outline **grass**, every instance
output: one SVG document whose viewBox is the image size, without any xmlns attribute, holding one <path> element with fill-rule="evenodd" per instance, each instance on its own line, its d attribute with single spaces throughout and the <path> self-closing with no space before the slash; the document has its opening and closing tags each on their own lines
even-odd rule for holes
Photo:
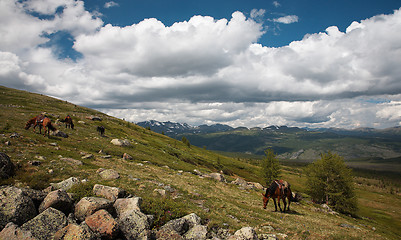
<svg viewBox="0 0 401 240">
<path fill-rule="evenodd" d="M 218 226 L 227 228 L 232 232 L 244 226 L 254 227 L 258 233 L 271 233 L 288 235 L 287 239 L 396 239 L 401 233 L 400 218 L 397 213 L 401 212 L 400 195 L 390 193 L 390 188 L 380 188 L 380 179 L 375 179 L 370 175 L 358 174 L 356 185 L 360 208 L 359 219 L 341 215 L 331 215 L 321 210 L 320 206 L 310 202 L 305 194 L 306 200 L 291 205 L 292 211 L 288 213 L 273 212 L 273 202 L 269 203 L 267 210 L 262 209 L 261 191 L 242 189 L 235 185 L 219 182 L 192 174 L 194 168 L 205 173 L 215 172 L 224 169 L 229 182 L 238 177 L 257 182 L 258 160 L 247 159 L 243 156 L 239 157 L 226 156 L 191 145 L 190 147 L 182 142 L 148 130 L 127 122 L 84 107 L 36 94 L 0 87 L 0 135 L 0 151 L 9 155 L 14 163 L 20 166 L 15 177 L 0 181 L 1 185 L 7 184 L 42 189 L 48 186 L 52 182 L 58 182 L 73 176 L 81 179 L 87 179 L 86 183 L 77 186 L 70 190 L 74 194 L 76 199 L 90 195 L 92 186 L 96 183 L 123 188 L 132 195 L 143 197 L 142 211 L 155 216 L 155 229 L 169 220 L 194 212 L 199 215 L 209 227 Z M 69 138 L 52 137 L 48 138 L 23 128 L 27 120 L 45 110 L 55 120 L 68 114 L 73 117 L 76 129 L 65 129 L 63 125 L 56 127 L 67 134 Z M 304 164 L 284 163 L 282 177 L 291 183 L 293 191 L 304 193 L 305 177 L 303 173 Z M 96 172 L 99 168 L 114 169 L 120 173 L 120 179 L 103 181 Z M 129 147 L 119 147 L 109 143 L 114 138 L 127 139 L 133 144 Z M 154 192 L 155 189 L 163 189 L 167 186 L 175 190 L 163 197 Z M 84 165 L 73 165 L 61 159 L 67 157 L 82 161 Z M 105 137 L 101 137 L 96 131 L 98 124 L 106 127 Z M 38 160 L 37 156 L 43 157 L 39 166 L 30 166 L 29 161 Z M 92 121 L 85 117 L 93 115 L 103 118 L 101 122 Z M 134 158 L 128 161 L 121 158 L 125 152 Z M 82 159 L 83 154 L 94 154 L 94 159 Z M 18 133 L 20 137 L 10 138 L 11 133 Z M 340 224 L 347 224 L 356 228 L 345 228 Z M 399 189 L 399 185 L 392 185 L 393 189 Z M 382 181 L 394 182 L 386 178 Z M 103 157 L 111 154 L 111 158 Z M 6 140 L 12 144 L 6 145 Z"/>
</svg>

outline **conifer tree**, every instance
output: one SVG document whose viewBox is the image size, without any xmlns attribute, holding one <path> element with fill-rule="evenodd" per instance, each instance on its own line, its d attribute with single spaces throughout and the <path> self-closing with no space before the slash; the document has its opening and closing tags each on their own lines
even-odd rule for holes
<svg viewBox="0 0 401 240">
<path fill-rule="evenodd" d="M 261 162 L 261 166 L 260 175 L 264 184 L 268 187 L 271 183 L 271 182 L 279 178 L 281 169 L 279 162 L 274 153 L 272 149 L 269 149 L 265 151 L 266 156 Z"/>
<path fill-rule="evenodd" d="M 345 164 L 343 158 L 339 155 L 329 152 L 326 154 L 322 154 L 320 159 L 312 163 L 306 168 L 307 182 L 306 182 L 308 194 L 311 196 L 313 201 L 320 203 L 325 203 L 331 206 L 335 210 L 344 213 L 356 214 L 357 208 L 357 203 L 354 191 L 352 172 Z"/>
</svg>

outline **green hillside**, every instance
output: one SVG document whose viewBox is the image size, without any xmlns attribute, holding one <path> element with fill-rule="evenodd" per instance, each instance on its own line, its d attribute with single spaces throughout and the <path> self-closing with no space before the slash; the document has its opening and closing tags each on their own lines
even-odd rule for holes
<svg viewBox="0 0 401 240">
<path fill-rule="evenodd" d="M 327 213 L 318 205 L 311 203 L 305 194 L 303 168 L 299 166 L 284 166 L 283 178 L 291 183 L 293 191 L 299 192 L 306 198 L 301 202 L 292 204 L 290 213 L 273 212 L 273 206 L 270 202 L 267 210 L 262 209 L 261 190 L 245 189 L 229 183 L 239 177 L 244 178 L 248 181 L 258 182 L 257 172 L 259 168 L 255 162 L 221 155 L 153 132 L 124 121 L 84 107 L 38 94 L 0 87 L 0 152 L 6 153 L 19 168 L 15 177 L 0 182 L 1 185 L 7 184 L 38 189 L 43 189 L 51 183 L 62 181 L 70 177 L 76 177 L 88 180 L 71 191 L 78 196 L 90 195 L 92 187 L 96 183 L 123 188 L 133 195 L 144 198 L 143 209 L 145 213 L 155 215 L 155 228 L 170 219 L 193 212 L 197 213 L 208 225 L 210 229 L 217 226 L 228 229 L 232 232 L 244 226 L 250 226 L 256 229 L 258 233 L 273 233 L 280 239 L 395 239 L 401 235 L 401 200 L 398 180 L 389 182 L 388 178 L 373 178 L 368 174 L 356 178 L 357 183 L 356 187 L 360 205 L 360 217 L 354 217 Z M 68 138 L 52 136 L 46 137 L 33 131 L 24 129 L 25 121 L 45 111 L 54 123 L 68 114 L 74 119 L 75 129 L 67 129 L 62 125 L 56 125 L 57 129 L 68 134 Z M 224 171 L 228 184 L 193 174 L 195 169 L 205 173 Z M 118 171 L 121 177 L 116 180 L 103 180 L 96 172 L 99 168 L 114 169 Z M 132 145 L 124 147 L 111 145 L 111 139 L 128 139 Z M 173 190 L 163 198 L 153 190 L 166 187 Z M 83 165 L 75 165 L 62 159 L 67 158 L 82 161 Z M 103 138 L 96 130 L 96 126 L 104 126 L 106 130 Z M 124 153 L 128 153 L 133 158 L 127 161 L 122 158 Z M 95 116 L 103 121 L 94 121 L 89 118 Z M 40 160 L 40 165 L 31 163 Z"/>
</svg>

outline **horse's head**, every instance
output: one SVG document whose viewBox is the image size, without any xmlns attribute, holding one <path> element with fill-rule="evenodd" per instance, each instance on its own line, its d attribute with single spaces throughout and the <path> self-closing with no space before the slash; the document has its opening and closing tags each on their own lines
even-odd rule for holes
<svg viewBox="0 0 401 240">
<path fill-rule="evenodd" d="M 270 196 L 267 194 L 262 194 L 263 198 L 263 207 L 265 210 L 268 203 Z"/>
<path fill-rule="evenodd" d="M 24 130 L 28 130 L 30 128 L 31 124 L 30 122 L 27 122 L 24 128 L 26 129 Z"/>
</svg>

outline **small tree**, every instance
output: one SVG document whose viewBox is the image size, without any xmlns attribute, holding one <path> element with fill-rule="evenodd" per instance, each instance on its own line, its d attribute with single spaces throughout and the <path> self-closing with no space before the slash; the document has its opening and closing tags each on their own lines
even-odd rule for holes
<svg viewBox="0 0 401 240">
<path fill-rule="evenodd" d="M 182 142 L 189 147 L 191 147 L 191 145 L 188 139 L 184 136 L 182 138 Z"/>
<path fill-rule="evenodd" d="M 281 169 L 279 162 L 274 153 L 272 149 L 265 150 L 266 158 L 262 159 L 261 164 L 260 176 L 261 176 L 263 183 L 267 186 L 269 186 L 273 180 L 275 180 L 279 178 Z"/>
<path fill-rule="evenodd" d="M 320 203 L 325 203 L 333 207 L 334 210 L 344 213 L 356 214 L 357 208 L 357 203 L 354 191 L 352 172 L 345 164 L 343 158 L 336 154 L 329 152 L 326 154 L 322 154 L 320 159 L 309 165 L 306 169 L 307 181 L 306 183 L 307 187 L 307 191 L 314 201 Z"/>
</svg>

